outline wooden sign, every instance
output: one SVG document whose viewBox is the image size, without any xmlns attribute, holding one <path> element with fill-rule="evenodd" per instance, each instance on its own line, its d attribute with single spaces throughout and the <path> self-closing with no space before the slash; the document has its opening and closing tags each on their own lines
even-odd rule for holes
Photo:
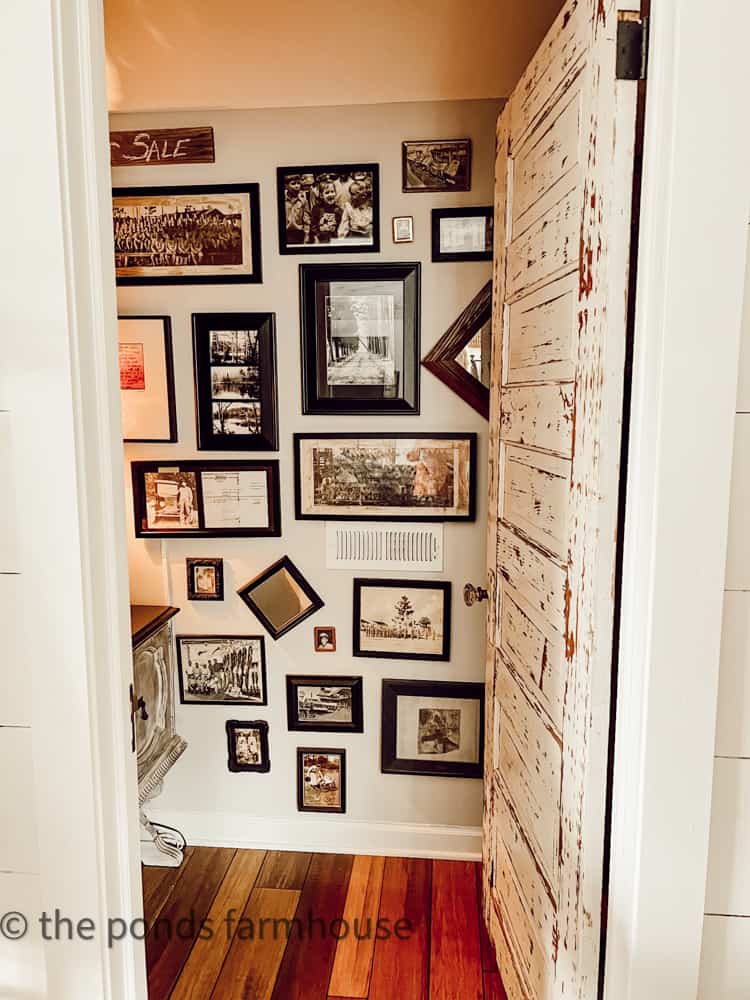
<svg viewBox="0 0 750 1000">
<path fill-rule="evenodd" d="M 214 139 L 213 130 L 210 126 L 200 128 L 184 128 L 110 132 L 111 166 L 147 165 L 183 163 L 215 163 Z"/>
</svg>

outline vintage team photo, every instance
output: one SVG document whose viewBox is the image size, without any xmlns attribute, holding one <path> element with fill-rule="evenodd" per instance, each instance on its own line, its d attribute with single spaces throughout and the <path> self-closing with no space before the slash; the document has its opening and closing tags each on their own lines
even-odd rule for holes
<svg viewBox="0 0 750 1000">
<path fill-rule="evenodd" d="M 262 705 L 267 704 L 265 646 L 263 636 L 176 636 L 176 643 L 180 699 L 183 704 L 249 704 Z"/>
<path fill-rule="evenodd" d="M 445 581 L 434 582 L 375 579 L 354 579 L 353 652 L 355 656 L 407 659 L 448 660 L 450 652 L 451 584 Z"/>
</svg>

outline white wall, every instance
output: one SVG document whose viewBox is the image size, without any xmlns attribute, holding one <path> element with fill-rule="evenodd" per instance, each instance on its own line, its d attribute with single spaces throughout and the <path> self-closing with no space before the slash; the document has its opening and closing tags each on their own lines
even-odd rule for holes
<svg viewBox="0 0 750 1000">
<path fill-rule="evenodd" d="M 750 509 L 750 255 L 748 260 L 738 386 L 721 653 L 710 842 L 699 1000 L 744 1000 L 750 993 L 750 806 L 750 523 L 747 516 Z"/>
<path fill-rule="evenodd" d="M 430 208 L 492 203 L 496 101 L 479 101 L 240 112 L 112 116 L 113 127 L 150 127 L 209 122 L 215 127 L 217 161 L 214 165 L 115 168 L 113 184 L 182 184 L 260 181 L 264 279 L 261 285 L 121 287 L 118 292 L 120 314 L 170 314 L 173 322 L 179 443 L 174 445 L 129 445 L 126 459 L 220 458 L 222 453 L 196 452 L 190 313 L 195 311 L 272 310 L 277 318 L 280 413 L 280 452 L 283 528 L 281 539 L 133 540 L 131 515 L 128 520 L 133 601 L 143 604 L 167 601 L 183 608 L 174 625 L 177 633 L 260 633 L 264 631 L 234 591 L 285 552 L 296 562 L 326 602 L 326 607 L 276 643 L 267 635 L 269 707 L 241 710 L 209 706 L 177 706 L 177 727 L 189 747 L 167 779 L 163 796 L 153 804 L 153 817 L 182 827 L 191 840 L 419 852 L 478 852 L 483 785 L 477 780 L 385 776 L 380 773 L 380 681 L 387 676 L 481 681 L 484 661 L 484 608 L 465 609 L 460 591 L 466 581 L 481 583 L 485 579 L 486 421 L 424 369 L 421 416 L 325 418 L 301 415 L 298 298 L 298 257 L 277 254 L 275 167 L 286 164 L 377 161 L 381 168 L 381 253 L 331 258 L 342 261 L 417 260 L 422 262 L 422 355 L 427 352 L 490 276 L 490 263 L 431 264 L 430 259 Z M 357 573 L 325 570 L 323 523 L 294 521 L 292 435 L 296 431 L 330 432 L 350 430 L 479 431 L 477 523 L 445 525 L 446 568 L 441 578 L 453 581 L 453 640 L 450 664 L 352 658 L 352 579 Z M 364 678 L 365 734 L 359 735 L 288 733 L 285 715 L 286 673 L 360 673 Z M 470 136 L 474 144 L 472 191 L 465 194 L 401 194 L 400 145 L 403 138 Z M 300 816 L 296 811 L 295 748 L 305 744 L 343 746 L 348 750 L 349 787 L 347 817 Z M 270 775 L 233 775 L 227 771 L 224 720 L 236 716 L 270 721 Z M 185 589 L 185 556 L 222 556 L 225 561 L 225 602 L 187 603 Z M 313 625 L 336 625 L 339 645 L 337 654 L 314 654 L 312 644 Z M 416 242 L 395 247 L 391 239 L 391 216 L 413 214 Z"/>
</svg>

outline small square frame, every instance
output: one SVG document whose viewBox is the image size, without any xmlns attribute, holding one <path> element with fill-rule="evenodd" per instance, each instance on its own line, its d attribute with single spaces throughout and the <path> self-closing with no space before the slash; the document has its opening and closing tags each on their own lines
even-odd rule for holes
<svg viewBox="0 0 750 1000">
<path fill-rule="evenodd" d="M 228 752 L 228 768 L 230 772 L 237 773 L 249 772 L 254 773 L 266 773 L 270 771 L 270 763 L 268 729 L 268 722 L 261 720 L 248 721 L 238 720 L 227 720 L 225 727 L 227 736 Z M 238 729 L 254 728 L 258 730 L 260 734 L 261 763 L 257 765 L 241 764 L 237 761 L 234 735 Z"/>
<path fill-rule="evenodd" d="M 314 651 L 317 653 L 327 653 L 336 652 L 337 647 L 336 634 L 336 628 L 333 626 L 318 626 L 314 628 Z M 331 640 L 330 644 L 325 647 L 320 647 L 320 639 L 323 634 L 327 634 Z"/>
<path fill-rule="evenodd" d="M 223 558 L 210 558 L 186 557 L 186 580 L 187 599 L 191 601 L 223 601 L 224 597 Z M 213 594 L 200 593 L 195 589 L 194 584 L 195 577 L 194 573 L 195 569 L 200 567 L 213 568 L 215 573 L 216 588 Z"/>
</svg>

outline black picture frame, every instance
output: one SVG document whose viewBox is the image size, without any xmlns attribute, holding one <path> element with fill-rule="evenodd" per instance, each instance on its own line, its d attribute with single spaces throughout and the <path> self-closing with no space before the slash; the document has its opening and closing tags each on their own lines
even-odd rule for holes
<svg viewBox="0 0 750 1000">
<path fill-rule="evenodd" d="M 131 470 L 133 493 L 135 536 L 141 538 L 155 537 L 160 538 L 275 537 L 281 536 L 281 517 L 279 464 L 276 459 L 262 460 L 178 460 L 138 461 L 131 463 Z M 205 516 L 202 474 L 219 474 L 225 472 L 257 472 L 265 475 L 268 516 L 268 525 L 261 527 L 255 526 L 239 527 L 217 526 L 205 526 Z M 146 480 L 147 473 L 161 475 L 165 483 L 175 483 L 182 477 L 187 479 L 194 494 L 195 525 L 178 524 L 173 528 L 157 524 L 149 525 L 149 513 Z M 164 522 L 169 523 L 170 514 L 163 517 Z"/>
<path fill-rule="evenodd" d="M 434 433 L 390 432 L 368 432 L 312 433 L 294 433 L 295 477 L 295 517 L 299 520 L 327 520 L 365 521 L 384 520 L 391 522 L 473 522 L 476 518 L 477 440 L 476 432 L 438 432 Z M 468 493 L 465 512 L 449 514 L 428 511 L 422 514 L 418 513 L 419 506 L 397 508 L 391 505 L 361 503 L 357 505 L 347 505 L 353 509 L 345 512 L 344 505 L 335 506 L 316 502 L 313 495 L 311 509 L 307 509 L 309 502 L 303 481 L 307 470 L 304 460 L 303 450 L 305 442 L 347 441 L 352 440 L 390 442 L 403 440 L 412 442 L 449 440 L 457 442 L 466 442 L 468 446 L 468 468 L 466 486 Z M 414 513 L 398 513 L 403 509 Z M 355 509 L 363 512 L 356 514 Z"/>
<path fill-rule="evenodd" d="M 272 637 L 277 640 L 323 607 L 324 602 L 289 557 L 285 555 L 236 591 L 240 597 L 267 630 Z M 306 609 L 293 619 L 278 627 L 268 617 L 252 597 L 252 591 L 267 581 L 276 574 L 285 570 L 310 601 L 310 605 Z"/>
<path fill-rule="evenodd" d="M 389 774 L 402 774 L 441 777 L 482 779 L 484 770 L 485 687 L 483 683 L 447 681 L 384 679 L 382 685 L 381 748 L 381 772 Z M 428 760 L 417 760 L 397 757 L 398 699 L 401 695 L 408 696 L 450 698 L 479 701 L 478 713 L 478 760 L 474 762 Z"/>
<path fill-rule="evenodd" d="M 353 655 L 356 657 L 447 662 L 450 658 L 451 640 L 452 585 L 450 581 L 439 581 L 381 578 L 354 578 L 353 583 Z M 368 588 L 394 590 L 394 600 L 398 591 L 432 590 L 442 594 L 442 605 L 443 627 L 440 652 L 435 653 L 407 652 L 396 652 L 368 649 L 363 649 L 361 632 L 362 620 L 362 591 Z M 388 627 L 382 622 L 382 628 Z"/>
<path fill-rule="evenodd" d="M 358 676 L 313 675 L 287 675 L 286 680 L 287 710 L 287 726 L 289 731 L 359 733 L 364 732 L 363 715 L 363 678 Z M 337 687 L 347 687 L 351 689 L 352 701 L 352 721 L 348 723 L 335 722 L 327 723 L 319 720 L 310 722 L 300 719 L 297 691 L 301 686 L 326 688 Z"/>
<path fill-rule="evenodd" d="M 223 601 L 224 597 L 223 564 L 223 558 L 186 557 L 186 592 L 188 601 Z M 195 586 L 195 570 L 203 567 L 214 569 L 215 589 L 213 593 L 199 593 Z"/>
<path fill-rule="evenodd" d="M 346 810 L 346 749 L 340 748 L 297 747 L 297 807 L 300 812 L 345 814 Z M 340 780 L 340 806 L 312 806 L 304 804 L 304 760 L 306 753 L 320 756 L 329 755 L 327 756 L 338 755 L 340 760 L 339 770 Z"/>
<path fill-rule="evenodd" d="M 278 412 L 275 313 L 232 313 L 194 313 L 192 317 L 197 439 L 198 450 L 243 451 L 278 451 Z M 211 342 L 212 334 L 223 332 L 256 332 L 255 350 L 257 359 L 258 377 L 257 399 L 218 399 L 213 396 L 212 376 L 215 370 L 247 369 L 247 363 L 225 360 L 220 363 L 215 361 Z M 214 428 L 214 406 L 245 406 L 256 402 L 260 409 L 260 428 L 255 434 L 234 434 L 217 432 Z"/>
<path fill-rule="evenodd" d="M 150 321 L 161 322 L 163 329 L 166 400 L 169 430 L 166 437 L 123 437 L 123 443 L 177 443 L 178 435 L 175 390 L 173 348 L 171 318 L 167 315 L 140 315 L 119 314 L 118 319 L 118 340 L 119 342 L 120 324 L 135 321 Z M 124 391 L 121 384 L 121 396 Z"/>
<path fill-rule="evenodd" d="M 420 372 L 421 266 L 420 262 L 380 262 L 376 263 L 350 263 L 299 264 L 303 413 L 308 415 L 407 414 L 417 415 L 420 411 Z M 333 350 L 329 328 L 330 308 L 325 290 L 333 283 L 349 283 L 357 290 L 372 283 L 374 296 L 379 282 L 400 282 L 403 297 L 401 369 L 394 373 L 398 380 L 395 390 L 376 385 L 350 383 L 333 386 L 328 386 L 329 350 Z M 339 338 L 338 350 L 347 351 L 358 337 L 355 329 L 349 336 Z M 394 330 L 392 353 L 398 353 Z M 331 395 L 324 395 L 324 388 L 328 389 Z M 375 343 L 386 338 L 376 338 Z"/>
<path fill-rule="evenodd" d="M 277 208 L 279 251 L 281 255 L 341 254 L 348 253 L 376 253 L 380 251 L 380 186 L 379 163 L 367 163 L 345 164 L 335 164 L 288 166 L 277 167 Z M 320 175 L 333 174 L 351 176 L 358 173 L 372 174 L 372 242 L 364 244 L 358 243 L 299 243 L 289 242 L 287 236 L 286 195 L 285 183 L 286 179 L 295 175 Z M 308 204 L 308 210 L 312 210 L 312 206 Z"/>
<path fill-rule="evenodd" d="M 407 140 L 402 143 L 402 193 L 442 193 L 463 192 L 471 190 L 472 144 L 471 138 L 451 139 Z M 461 151 L 464 161 L 463 170 L 452 178 L 449 170 L 441 171 L 436 152 L 443 154 L 449 146 Z M 420 176 L 415 175 L 413 164 L 416 155 L 422 163 L 430 163 L 423 170 Z"/>
<path fill-rule="evenodd" d="M 250 706 L 268 706 L 268 693 L 265 639 L 264 635 L 239 635 L 222 633 L 220 634 L 180 634 L 175 636 L 176 660 L 180 703 L 184 705 L 249 707 Z M 190 695 L 185 688 L 183 654 L 183 647 L 187 642 L 216 643 L 233 641 L 249 641 L 258 642 L 260 650 L 260 699 L 238 698 L 204 698 Z"/>
<path fill-rule="evenodd" d="M 493 239 L 494 209 L 492 205 L 476 207 L 464 208 L 433 208 L 431 212 L 431 245 L 433 262 L 448 262 L 491 261 L 493 257 Z M 482 218 L 486 219 L 485 232 L 485 249 L 481 251 L 468 251 L 448 252 L 441 250 L 440 233 L 440 222 L 445 219 L 462 219 L 465 218 Z"/>
<path fill-rule="evenodd" d="M 249 231 L 243 234 L 243 250 L 247 236 L 250 242 L 250 269 L 247 273 L 185 274 L 138 275 L 117 273 L 122 270 L 117 265 L 117 245 L 115 251 L 116 284 L 124 286 L 137 285 L 231 284 L 240 283 L 262 283 L 262 258 L 259 183 L 243 183 L 238 184 L 217 184 L 209 185 L 124 187 L 112 188 L 113 212 L 117 213 L 117 198 L 153 198 L 174 196 L 233 195 L 247 195 L 250 220 Z M 184 271 L 187 265 L 169 265 Z"/>
<path fill-rule="evenodd" d="M 227 736 L 228 752 L 228 770 L 233 773 L 268 773 L 270 769 L 270 757 L 269 750 L 268 723 L 262 720 L 247 721 L 237 720 L 227 720 L 225 727 Z M 260 752 L 261 760 L 259 764 L 242 764 L 237 759 L 235 734 L 241 729 L 257 729 L 260 737 Z"/>
</svg>

